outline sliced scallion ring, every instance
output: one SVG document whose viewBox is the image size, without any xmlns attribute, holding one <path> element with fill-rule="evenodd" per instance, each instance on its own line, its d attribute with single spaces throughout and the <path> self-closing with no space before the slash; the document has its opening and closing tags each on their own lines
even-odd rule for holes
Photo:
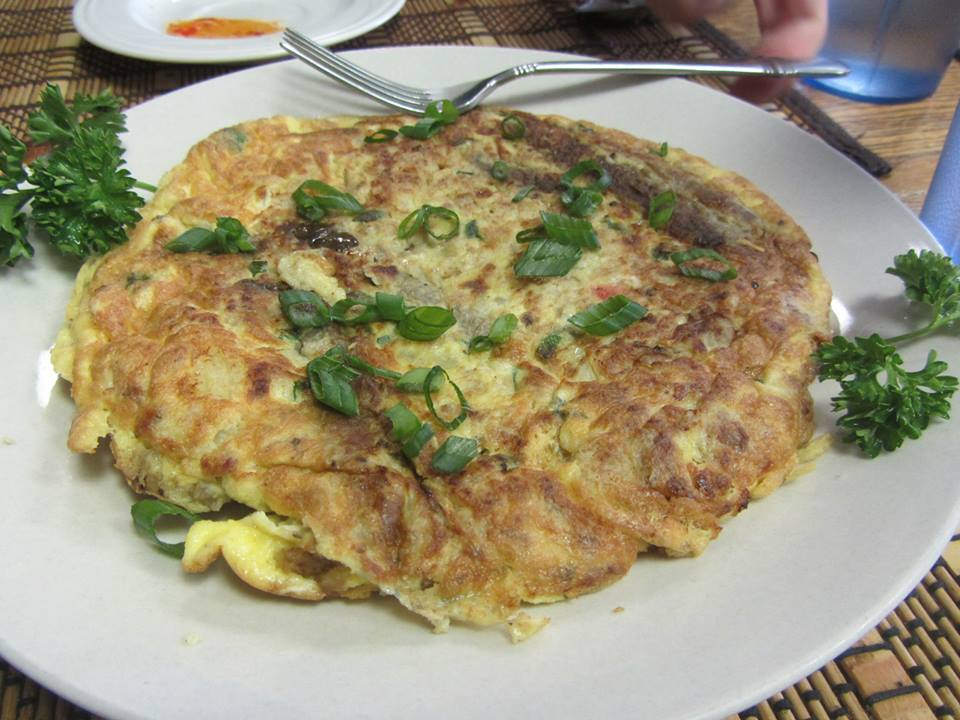
<svg viewBox="0 0 960 720">
<path fill-rule="evenodd" d="M 601 192 L 608 188 L 611 183 L 611 178 L 608 172 L 595 160 L 584 160 L 577 163 L 569 170 L 561 176 L 560 181 L 564 187 L 572 188 L 576 188 Z M 591 173 L 596 175 L 595 179 L 587 184 L 577 185 L 575 182 L 579 177 L 587 173 Z"/>
<path fill-rule="evenodd" d="M 436 339 L 457 322 L 450 309 L 433 306 L 421 306 L 408 312 L 397 325 L 397 333 L 407 339 L 417 341 L 427 341 Z"/>
<path fill-rule="evenodd" d="M 428 206 L 423 222 L 424 229 L 429 236 L 438 240 L 447 240 L 454 237 L 459 233 L 460 221 L 459 217 L 456 212 L 445 207 L 433 206 Z"/>
<path fill-rule="evenodd" d="M 446 429 L 451 431 L 457 428 L 466 419 L 470 408 L 461 390 L 449 377 L 445 370 L 440 366 L 434 366 L 429 370 L 423 385 L 423 393 L 427 405 L 436 420 Z M 433 391 L 434 379 L 443 377 L 447 380 L 456 393 L 460 406 L 460 413 L 452 420 L 446 420 L 437 413 L 433 399 Z"/>
<path fill-rule="evenodd" d="M 434 454 L 431 460 L 431 467 L 436 471 L 443 474 L 454 474 L 459 472 L 479 454 L 479 444 L 476 439 L 456 436 L 449 436 Z"/>
<path fill-rule="evenodd" d="M 561 199 L 569 214 L 574 217 L 579 218 L 587 218 L 599 208 L 603 201 L 603 197 L 600 192 L 592 190 L 583 190 L 575 192 L 568 190 L 562 195 Z"/>
<path fill-rule="evenodd" d="M 646 308 L 622 295 L 616 295 L 602 302 L 596 304 L 568 318 L 568 322 L 592 335 L 599 336 L 604 336 L 616 333 L 642 318 L 647 314 Z"/>
<path fill-rule="evenodd" d="M 299 328 L 313 328 L 324 327 L 329 324 L 331 320 L 330 309 L 322 299 L 315 292 L 294 289 L 279 292 L 279 300 L 282 313 L 293 326 Z"/>
<path fill-rule="evenodd" d="M 446 240 L 458 235 L 460 223 L 459 217 L 455 212 L 445 207 L 425 204 L 405 217 L 401 222 L 398 228 L 397 235 L 400 239 L 408 239 L 422 229 L 431 237 L 438 240 Z"/>
<path fill-rule="evenodd" d="M 354 325 L 367 324 L 382 319 L 376 303 L 373 299 L 345 298 L 336 302 L 330 309 L 330 316 L 332 320 L 345 325 Z M 350 312 L 359 307 L 364 309 L 358 313 Z"/>
<path fill-rule="evenodd" d="M 508 178 L 510 170 L 509 166 L 503 161 L 498 160 L 493 163 L 490 172 L 491 176 L 495 179 L 500 181 L 504 181 Z"/>
<path fill-rule="evenodd" d="M 532 228 L 527 228 L 518 232 L 516 236 L 516 242 L 521 243 L 526 243 L 541 239 L 546 239 L 546 233 L 542 224 Z"/>
<path fill-rule="evenodd" d="M 434 435 L 434 431 L 432 427 L 429 423 L 422 423 L 416 432 L 401 443 L 401 449 L 405 456 L 411 460 L 418 456 L 426 444 Z"/>
<path fill-rule="evenodd" d="M 468 347 L 468 352 L 480 352 L 489 350 L 496 345 L 504 344 L 516 329 L 518 322 L 517 316 L 511 313 L 499 316 L 492 324 L 490 330 L 487 335 L 482 335 L 476 336 L 470 340 Z"/>
<path fill-rule="evenodd" d="M 648 212 L 648 222 L 651 228 L 656 229 L 661 229 L 665 227 L 671 218 L 676 204 L 676 196 L 673 191 L 669 190 L 655 196 L 650 200 Z"/>
<path fill-rule="evenodd" d="M 434 435 L 432 426 L 428 423 L 422 423 L 417 416 L 401 403 L 399 403 L 385 412 L 391 421 L 394 438 L 401 442 L 401 449 L 407 458 L 412 459 L 418 456 L 424 446 Z"/>
<path fill-rule="evenodd" d="M 135 526 L 140 533 L 154 542 L 163 553 L 176 558 L 183 558 L 185 546 L 184 542 L 176 543 L 168 543 L 159 539 L 156 529 L 157 520 L 161 517 L 166 516 L 178 517 L 188 520 L 190 524 L 200 519 L 197 515 L 183 508 L 163 500 L 151 498 L 137 501 L 131 508 L 131 514 Z"/>
<path fill-rule="evenodd" d="M 415 434 L 422 424 L 418 417 L 402 403 L 399 403 L 389 409 L 385 413 L 392 423 L 392 430 L 394 438 L 400 441 L 405 440 Z"/>
<path fill-rule="evenodd" d="M 407 312 L 403 297 L 397 295 L 377 292 L 375 298 L 377 310 L 382 319 L 394 322 L 400 322 Z"/>
<path fill-rule="evenodd" d="M 508 114 L 501 122 L 501 134 L 503 138 L 510 140 L 516 140 L 521 139 L 525 136 L 526 128 L 525 124 L 516 114 Z"/>
<path fill-rule="evenodd" d="M 670 258 L 677 266 L 684 276 L 703 279 L 712 282 L 717 282 L 733 280 L 737 277 L 737 272 L 733 264 L 713 249 L 697 247 L 686 251 L 671 253 Z M 725 270 L 721 270 L 690 264 L 694 261 L 703 258 L 716 261 L 725 266 Z"/>
</svg>

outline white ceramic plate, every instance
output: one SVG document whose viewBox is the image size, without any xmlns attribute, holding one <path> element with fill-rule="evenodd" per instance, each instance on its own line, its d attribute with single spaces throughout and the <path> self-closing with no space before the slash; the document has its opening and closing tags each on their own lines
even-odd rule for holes
<svg viewBox="0 0 960 720">
<path fill-rule="evenodd" d="M 128 513 L 132 498 L 106 455 L 73 457 L 63 448 L 72 410 L 65 383 L 54 381 L 47 358 L 69 293 L 72 268 L 45 256 L 0 277 L 7 340 L 0 345 L 0 454 L 5 472 L 0 510 L 0 654 L 55 692 L 108 717 L 163 719 L 205 717 L 260 718 L 301 716 L 455 718 L 620 717 L 666 720 L 721 718 L 762 699 L 819 667 L 868 631 L 920 581 L 960 520 L 957 426 L 939 422 L 894 455 L 868 461 L 841 444 L 821 459 L 815 472 L 750 506 L 698 560 L 641 557 L 627 578 L 600 593 L 532 611 L 553 617 L 547 629 L 523 645 L 511 646 L 500 631 L 454 627 L 447 635 L 433 636 L 426 624 L 389 600 L 303 604 L 264 596 L 244 588 L 224 570 L 189 577 L 135 534 Z M 899 280 L 883 273 L 894 255 L 910 247 L 936 248 L 915 217 L 873 180 L 817 139 L 762 111 L 687 81 L 574 80 L 536 77 L 510 86 L 494 99 L 533 111 L 563 113 L 687 148 L 760 184 L 807 228 L 836 291 L 838 316 L 848 330 L 894 334 L 908 315 Z M 378 113 L 383 109 L 293 62 L 264 66 L 193 86 L 147 103 L 129 112 L 129 162 L 135 176 L 153 182 L 196 141 L 223 125 L 270 114 Z M 353 57 L 374 70 L 412 82 L 452 83 L 547 54 L 505 49 L 402 48 L 357 53 Z M 907 363 L 917 362 L 932 343 L 955 368 L 960 366 L 960 340 L 946 335 L 908 349 Z M 821 428 L 831 431 L 828 397 L 834 387 L 814 389 Z"/>
<path fill-rule="evenodd" d="M 82 37 L 105 50 L 140 59 L 179 63 L 210 63 L 256 61 L 285 56 L 285 52 L 279 48 L 279 33 L 240 39 L 202 39 L 173 36 L 165 33 L 169 22 L 206 17 L 243 18 L 275 22 L 282 26 L 294 28 L 323 45 L 329 45 L 356 37 L 385 23 L 403 7 L 405 0 L 272 0 L 268 3 L 251 0 L 76 0 L 73 12 L 73 23 Z"/>
</svg>

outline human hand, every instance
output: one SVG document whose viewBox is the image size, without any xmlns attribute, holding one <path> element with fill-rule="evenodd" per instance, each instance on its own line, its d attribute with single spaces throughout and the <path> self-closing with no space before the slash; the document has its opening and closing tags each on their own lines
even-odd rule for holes
<svg viewBox="0 0 960 720">
<path fill-rule="evenodd" d="M 815 56 L 824 41 L 827 28 L 827 0 L 754 0 L 756 7 L 761 38 L 753 53 L 759 56 L 803 59 Z M 649 8 L 662 19 L 673 22 L 689 23 L 698 20 L 728 4 L 729 0 L 648 0 Z M 786 79 L 743 78 L 734 83 L 732 90 L 734 94 L 752 102 L 764 102 L 772 99 L 787 89 L 793 81 Z"/>
</svg>

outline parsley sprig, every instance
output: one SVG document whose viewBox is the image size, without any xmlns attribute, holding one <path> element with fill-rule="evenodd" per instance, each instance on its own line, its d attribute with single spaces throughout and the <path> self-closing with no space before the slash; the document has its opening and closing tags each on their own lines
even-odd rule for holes
<svg viewBox="0 0 960 720">
<path fill-rule="evenodd" d="M 143 200 L 133 189 L 157 190 L 154 186 L 136 181 L 124 167 L 123 152 L 118 136 L 125 128 L 124 116 L 120 111 L 120 100 L 108 92 L 94 96 L 80 95 L 68 106 L 58 87 L 49 84 L 41 93 L 39 108 L 28 120 L 30 138 L 36 143 L 49 144 L 50 151 L 29 165 L 25 163 L 26 147 L 8 128 L 0 125 L 0 264 L 14 265 L 22 259 L 32 257 L 35 251 L 29 242 L 26 207 L 30 203 L 34 223 L 45 231 L 54 247 L 63 254 L 76 257 L 102 252 L 126 240 L 125 228 L 139 221 Z"/>
<path fill-rule="evenodd" d="M 931 350 L 923 368 L 913 371 L 906 370 L 894 344 L 922 337 L 953 323 L 960 317 L 960 270 L 948 257 L 928 251 L 912 251 L 894 258 L 894 266 L 886 271 L 903 279 L 907 298 L 928 305 L 932 311 L 932 318 L 926 326 L 886 340 L 875 334 L 850 340 L 839 336 L 820 347 L 815 356 L 819 364 L 819 380 L 833 379 L 840 383 L 841 393 L 831 398 L 834 410 L 843 414 L 836 423 L 847 431 L 844 440 L 855 443 L 868 457 L 876 457 L 882 450 L 889 452 L 899 448 L 906 439 L 917 439 L 934 418 L 949 419 L 950 399 L 958 387 L 958 378 L 945 374 L 948 366 Z"/>
</svg>

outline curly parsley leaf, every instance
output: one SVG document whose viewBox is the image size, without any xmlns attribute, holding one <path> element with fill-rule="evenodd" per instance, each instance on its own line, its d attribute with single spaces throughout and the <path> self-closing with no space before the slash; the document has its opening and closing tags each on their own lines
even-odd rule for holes
<svg viewBox="0 0 960 720">
<path fill-rule="evenodd" d="M 917 439 L 934 417 L 949 419 L 950 400 L 958 385 L 957 378 L 944 374 L 948 364 L 936 359 L 936 353 L 931 351 L 923 368 L 914 372 L 903 369 L 903 360 L 890 343 L 875 333 L 867 338 L 858 337 L 851 341 L 839 336 L 822 346 L 815 355 L 820 364 L 819 380 L 832 379 L 840 381 L 841 393 L 832 398 L 833 410 L 843 413 L 837 424 L 848 431 L 844 441 L 856 443 L 869 457 L 875 457 L 883 450 L 890 452 L 900 447 L 905 439 Z"/>
<path fill-rule="evenodd" d="M 28 177 L 24 164 L 26 149 L 25 145 L 11 133 L 9 129 L 4 126 L 0 125 L 0 191 L 14 190 Z"/>
<path fill-rule="evenodd" d="M 114 142 L 118 143 L 116 135 L 126 130 L 124 115 L 120 112 L 121 100 L 108 91 L 95 96 L 78 94 L 70 106 L 68 106 L 59 88 L 49 83 L 41 93 L 38 111 L 30 116 L 28 121 L 30 137 L 38 143 L 50 142 L 56 145 L 64 145 L 73 143 L 79 128 L 101 128 L 111 135 Z"/>
<path fill-rule="evenodd" d="M 955 265 L 949 257 L 923 249 L 918 255 L 914 249 L 909 252 L 895 257 L 893 267 L 887 268 L 886 272 L 900 278 L 905 283 L 905 296 L 912 301 L 929 305 L 934 316 L 926 327 L 892 338 L 888 341 L 894 343 L 918 338 L 929 334 L 960 319 L 960 266 Z"/>
<path fill-rule="evenodd" d="M 22 213 L 22 208 L 29 199 L 29 194 L 3 191 L 0 195 L 0 264 L 11 266 L 15 265 L 20 259 L 33 257 L 34 249 L 27 239 L 27 232 L 26 215 Z"/>
<path fill-rule="evenodd" d="M 140 220 L 139 209 L 145 201 L 132 190 L 136 182 L 127 170 L 123 168 L 123 150 L 109 130 L 97 127 L 79 127 L 73 137 L 72 142 L 33 162 L 30 181 L 35 187 L 32 196 L 32 216 L 35 223 L 47 231 L 54 246 L 63 254 L 83 257 L 92 253 L 100 253 L 126 241 L 125 228 Z"/>
</svg>

